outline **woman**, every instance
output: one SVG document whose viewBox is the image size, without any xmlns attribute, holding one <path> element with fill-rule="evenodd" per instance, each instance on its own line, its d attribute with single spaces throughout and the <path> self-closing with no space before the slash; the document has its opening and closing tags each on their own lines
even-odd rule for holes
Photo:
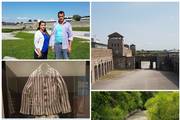
<svg viewBox="0 0 180 120">
<path fill-rule="evenodd" d="M 35 50 L 34 53 L 34 58 L 37 59 L 47 59 L 48 52 L 49 42 L 50 37 L 48 33 L 47 34 L 46 26 L 46 22 L 42 21 L 41 22 L 40 20 L 39 25 L 35 34 L 34 41 Z"/>
</svg>

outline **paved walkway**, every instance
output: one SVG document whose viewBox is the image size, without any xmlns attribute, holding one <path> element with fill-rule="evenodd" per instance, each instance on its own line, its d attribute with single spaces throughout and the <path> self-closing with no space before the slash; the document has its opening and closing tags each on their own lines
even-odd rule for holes
<svg viewBox="0 0 180 120">
<path fill-rule="evenodd" d="M 12 32 L 10 33 L 2 33 L 2 40 L 14 40 L 21 39 L 16 37 L 15 36 L 16 33 Z"/>
<path fill-rule="evenodd" d="M 73 31 L 73 36 L 76 37 L 88 40 L 90 40 L 90 32 L 78 31 Z"/>
<path fill-rule="evenodd" d="M 148 120 L 146 113 L 146 111 L 140 111 L 136 113 L 126 119 L 127 120 Z"/>
<path fill-rule="evenodd" d="M 93 89 L 110 90 L 149 90 L 157 90 L 164 89 L 169 90 L 176 89 L 177 91 L 179 84 L 179 79 L 177 75 L 177 74 L 171 72 L 163 71 L 140 69 L 142 70 L 137 70 L 125 72 L 126 73 L 121 74 L 121 70 L 119 75 L 117 72 L 115 76 L 113 73 L 112 77 L 108 80 L 100 80 L 94 83 L 92 86 Z M 107 76 L 111 76 L 112 72 L 107 75 Z"/>
</svg>

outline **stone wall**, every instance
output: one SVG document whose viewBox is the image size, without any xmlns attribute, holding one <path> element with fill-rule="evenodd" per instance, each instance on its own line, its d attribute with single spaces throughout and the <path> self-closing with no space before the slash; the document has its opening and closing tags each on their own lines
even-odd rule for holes
<svg viewBox="0 0 180 120">
<path fill-rule="evenodd" d="M 117 69 L 135 69 L 135 57 L 117 57 L 112 59 L 115 61 L 113 61 L 114 65 L 114 68 Z"/>
<path fill-rule="evenodd" d="M 126 57 L 126 69 L 135 69 L 135 57 Z"/>
<path fill-rule="evenodd" d="M 96 59 L 104 57 L 107 58 L 112 58 L 112 50 L 111 49 L 101 48 L 92 48 L 91 51 L 92 51 L 91 56 L 92 59 Z"/>
<path fill-rule="evenodd" d="M 91 54 L 91 82 L 93 83 L 97 80 L 98 80 L 103 76 L 105 75 L 112 70 L 113 70 L 113 66 L 112 51 L 111 49 L 99 48 L 92 48 L 91 51 L 92 51 Z"/>
<path fill-rule="evenodd" d="M 114 68 L 117 69 L 126 69 L 126 57 L 113 57 Z"/>
<path fill-rule="evenodd" d="M 170 54 L 162 56 L 157 56 L 157 68 L 158 70 L 171 71 L 176 73 L 179 74 L 179 55 L 177 54 L 178 55 L 173 55 Z"/>
</svg>

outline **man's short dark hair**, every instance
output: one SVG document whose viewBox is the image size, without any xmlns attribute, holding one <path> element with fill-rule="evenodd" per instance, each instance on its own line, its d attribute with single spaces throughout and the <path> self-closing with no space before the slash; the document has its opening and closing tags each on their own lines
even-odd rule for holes
<svg viewBox="0 0 180 120">
<path fill-rule="evenodd" d="M 58 14 L 59 17 L 59 14 L 63 14 L 65 17 L 65 15 L 64 11 L 59 11 Z"/>
</svg>

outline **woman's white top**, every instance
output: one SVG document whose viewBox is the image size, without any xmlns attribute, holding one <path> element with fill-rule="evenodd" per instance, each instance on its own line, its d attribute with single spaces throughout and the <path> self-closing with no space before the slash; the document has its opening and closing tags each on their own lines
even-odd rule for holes
<svg viewBox="0 0 180 120">
<path fill-rule="evenodd" d="M 44 37 L 42 33 L 41 34 L 40 30 L 39 30 L 35 32 L 34 39 L 35 52 L 38 54 L 37 49 L 38 49 L 42 50 L 44 42 Z"/>
</svg>

